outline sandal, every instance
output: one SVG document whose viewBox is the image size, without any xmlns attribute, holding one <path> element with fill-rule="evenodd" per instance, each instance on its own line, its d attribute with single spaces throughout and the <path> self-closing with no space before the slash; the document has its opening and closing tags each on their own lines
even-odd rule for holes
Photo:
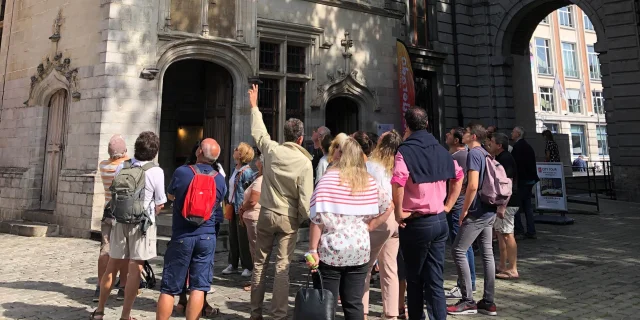
<svg viewBox="0 0 640 320">
<path fill-rule="evenodd" d="M 201 316 L 205 318 L 210 318 L 221 313 L 219 308 L 214 308 L 209 305 L 205 305 L 203 309 L 202 308 Z"/>
<path fill-rule="evenodd" d="M 90 320 L 100 320 L 104 319 L 104 311 L 102 312 L 98 312 L 96 308 L 91 314 Z"/>
<path fill-rule="evenodd" d="M 517 280 L 519 279 L 519 275 L 517 276 L 513 275 L 513 274 L 507 271 L 502 271 L 504 272 L 497 273 L 495 277 L 496 279 L 505 280 Z"/>
</svg>

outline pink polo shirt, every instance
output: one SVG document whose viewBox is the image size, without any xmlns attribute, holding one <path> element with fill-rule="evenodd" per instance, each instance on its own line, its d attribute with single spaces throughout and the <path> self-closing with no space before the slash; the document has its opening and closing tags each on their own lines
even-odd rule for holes
<svg viewBox="0 0 640 320">
<path fill-rule="evenodd" d="M 408 169 L 402 155 L 399 151 L 395 157 L 395 165 L 391 182 L 396 184 L 404 188 L 404 197 L 402 206 L 404 211 L 417 212 L 425 214 L 437 214 L 444 211 L 444 203 L 447 193 L 447 187 L 446 180 L 436 182 L 428 183 L 415 184 L 410 177 Z M 462 169 L 455 160 L 451 160 L 454 162 L 456 176 L 455 181 L 458 181 L 464 178 L 464 173 Z"/>
</svg>

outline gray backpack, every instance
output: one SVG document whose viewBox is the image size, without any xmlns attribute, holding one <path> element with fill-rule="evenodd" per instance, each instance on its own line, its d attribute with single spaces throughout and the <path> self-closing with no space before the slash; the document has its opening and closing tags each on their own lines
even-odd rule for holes
<svg viewBox="0 0 640 320">
<path fill-rule="evenodd" d="M 112 214 L 118 223 L 133 224 L 138 224 L 147 217 L 149 208 L 145 208 L 144 202 L 145 192 L 145 172 L 157 165 L 151 162 L 141 166 L 132 166 L 131 159 L 124 162 L 123 167 L 115 177 L 110 188 L 112 195 L 111 206 Z"/>
</svg>

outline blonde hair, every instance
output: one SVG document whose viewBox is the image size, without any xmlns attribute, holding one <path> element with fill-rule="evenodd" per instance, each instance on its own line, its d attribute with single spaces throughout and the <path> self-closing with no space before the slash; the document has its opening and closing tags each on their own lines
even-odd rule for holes
<svg viewBox="0 0 640 320">
<path fill-rule="evenodd" d="M 383 136 L 371 154 L 370 161 L 378 163 L 384 167 L 387 174 L 391 175 L 394 167 L 395 157 L 398 148 L 403 141 L 401 136 L 396 130 L 392 130 L 392 131 L 385 134 Z"/>
<path fill-rule="evenodd" d="M 365 191 L 369 185 L 369 179 L 370 175 L 367 171 L 362 149 L 356 140 L 348 136 L 340 145 L 342 156 L 335 166 L 339 172 L 341 184 L 350 187 L 352 195 Z"/>
<path fill-rule="evenodd" d="M 327 157 L 328 162 L 331 163 L 333 160 L 334 155 L 336 147 L 341 145 L 348 137 L 345 133 L 339 133 L 333 140 L 329 148 L 328 154 Z"/>
<path fill-rule="evenodd" d="M 242 164 L 247 164 L 251 162 L 254 158 L 254 151 L 252 147 L 246 143 L 245 142 L 241 142 L 236 149 L 237 149 L 239 154 L 238 159 Z"/>
</svg>

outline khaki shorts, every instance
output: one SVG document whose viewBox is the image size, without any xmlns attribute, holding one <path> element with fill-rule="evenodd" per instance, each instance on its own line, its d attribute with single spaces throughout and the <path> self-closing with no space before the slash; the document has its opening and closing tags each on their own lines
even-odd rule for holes
<svg viewBox="0 0 640 320">
<path fill-rule="evenodd" d="M 497 218 L 496 216 L 496 220 L 494 224 L 494 230 L 499 233 L 504 234 L 514 234 L 514 219 L 515 215 L 518 211 L 519 207 L 507 207 L 505 212 L 504 219 Z"/>
<path fill-rule="evenodd" d="M 149 227 L 145 236 L 143 236 L 138 224 L 124 224 L 116 222 L 112 229 L 110 237 L 110 257 L 116 259 L 129 259 L 139 261 L 149 260 L 157 256 L 156 251 L 156 225 L 153 225 Z"/>
<path fill-rule="evenodd" d="M 111 219 L 104 219 L 106 220 L 101 222 L 101 237 L 100 252 L 100 256 L 107 255 L 109 255 L 110 241 L 110 236 L 112 228 L 112 224 Z"/>
</svg>

